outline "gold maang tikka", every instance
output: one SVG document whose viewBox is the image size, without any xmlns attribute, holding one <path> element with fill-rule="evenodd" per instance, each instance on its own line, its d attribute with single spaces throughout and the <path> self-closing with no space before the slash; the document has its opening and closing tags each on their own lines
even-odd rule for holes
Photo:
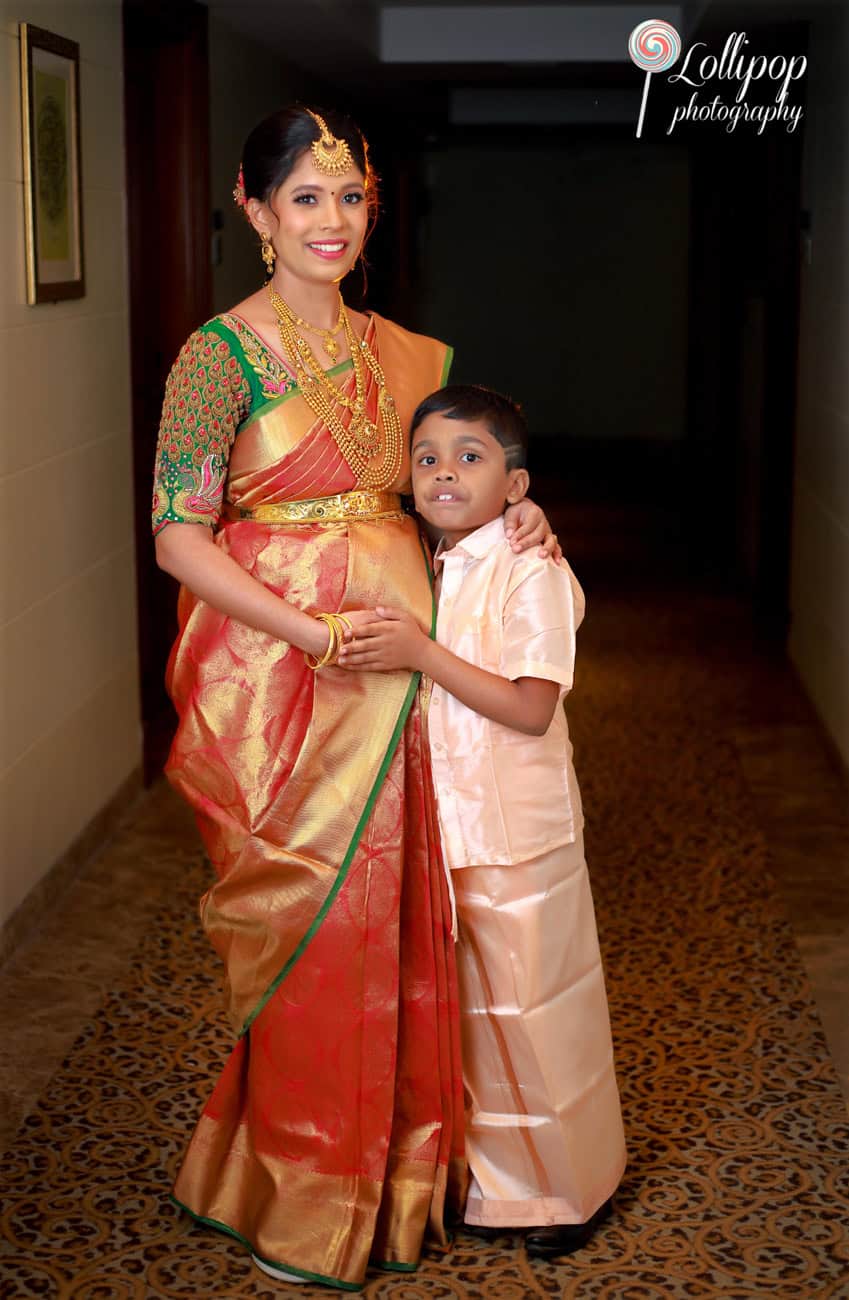
<svg viewBox="0 0 849 1300">
<path fill-rule="evenodd" d="M 311 110 L 306 110 L 319 127 L 321 134 L 320 138 L 312 143 L 311 150 L 314 163 L 317 169 L 324 174 L 333 177 L 341 176 L 353 166 L 353 159 L 349 145 L 345 140 L 334 136 L 321 116 Z"/>
</svg>

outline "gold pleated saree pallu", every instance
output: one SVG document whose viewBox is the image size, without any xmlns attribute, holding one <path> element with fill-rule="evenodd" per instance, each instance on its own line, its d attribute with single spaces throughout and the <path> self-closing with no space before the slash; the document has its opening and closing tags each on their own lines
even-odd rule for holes
<svg viewBox="0 0 849 1300">
<path fill-rule="evenodd" d="M 461 1205 L 463 1112 L 456 993 L 449 911 L 414 675 L 307 670 L 302 651 L 227 618 L 183 592 L 180 633 L 169 668 L 169 686 L 181 720 L 168 765 L 169 778 L 194 806 L 217 880 L 200 903 L 204 928 L 224 961 L 231 1016 L 241 1035 L 197 1126 L 174 1187 L 175 1200 L 199 1220 L 235 1235 L 263 1260 L 305 1277 L 357 1291 L 370 1262 L 402 1271 L 415 1268 L 424 1238 L 445 1245 L 445 1212 Z M 432 622 L 432 592 L 417 525 L 397 508 L 397 498 L 362 491 L 334 441 L 296 390 L 260 406 L 239 431 L 229 462 L 225 519 L 216 543 L 268 587 L 305 610 L 342 611 L 385 604 L 408 610 L 427 628 Z M 413 405 L 438 383 L 446 349 L 371 318 L 371 337 L 407 425 Z M 392 361 L 404 362 L 397 381 Z"/>
</svg>

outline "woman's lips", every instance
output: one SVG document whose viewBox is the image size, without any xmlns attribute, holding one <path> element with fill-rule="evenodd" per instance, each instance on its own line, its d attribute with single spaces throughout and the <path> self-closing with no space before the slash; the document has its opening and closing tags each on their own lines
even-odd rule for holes
<svg viewBox="0 0 849 1300">
<path fill-rule="evenodd" d="M 340 241 L 317 241 L 308 243 L 307 247 L 316 255 L 326 260 L 337 260 L 345 255 L 348 246 L 347 241 Z"/>
</svg>

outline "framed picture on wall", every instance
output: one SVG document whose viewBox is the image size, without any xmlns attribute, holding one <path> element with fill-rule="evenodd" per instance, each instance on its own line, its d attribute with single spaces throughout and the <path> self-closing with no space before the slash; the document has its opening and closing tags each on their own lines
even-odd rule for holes
<svg viewBox="0 0 849 1300">
<path fill-rule="evenodd" d="M 20 31 L 27 301 L 32 304 L 82 297 L 85 292 L 83 243 L 80 127 L 79 44 L 23 22 Z"/>
</svg>

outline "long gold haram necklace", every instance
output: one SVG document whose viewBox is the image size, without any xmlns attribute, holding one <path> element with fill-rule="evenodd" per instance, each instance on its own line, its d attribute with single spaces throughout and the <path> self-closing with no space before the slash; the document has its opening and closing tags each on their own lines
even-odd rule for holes
<svg viewBox="0 0 849 1300">
<path fill-rule="evenodd" d="M 396 479 L 402 460 L 402 439 L 400 422 L 394 400 L 388 392 L 382 368 L 364 339 L 359 339 L 352 327 L 343 302 L 341 308 L 343 327 L 350 351 L 355 380 L 355 395 L 350 397 L 341 391 L 320 365 L 307 341 L 296 327 L 296 316 L 273 286 L 268 284 L 270 299 L 278 321 L 278 328 L 282 346 L 294 364 L 297 382 L 303 396 L 314 413 L 327 424 L 345 458 L 362 485 L 383 489 Z M 378 409 L 383 428 L 383 437 L 376 422 L 369 419 L 366 410 L 364 361 L 378 388 Z M 350 420 L 346 428 L 339 415 L 340 406 L 350 411 Z M 382 449 L 384 454 L 379 465 L 371 465 Z"/>
<path fill-rule="evenodd" d="M 368 464 L 381 449 L 382 441 L 376 424 L 368 419 L 365 410 L 365 381 L 362 352 L 344 313 L 346 339 L 349 344 L 355 379 L 355 394 L 352 398 L 341 392 L 320 365 L 307 341 L 294 327 L 293 312 L 273 287 L 270 291 L 272 304 L 277 315 L 281 342 L 295 363 L 299 387 L 313 410 L 327 421 L 345 454 L 351 453 L 357 462 L 356 468 L 368 469 Z M 338 405 L 351 411 L 351 418 L 347 428 L 342 424 L 337 412 Z"/>
</svg>

